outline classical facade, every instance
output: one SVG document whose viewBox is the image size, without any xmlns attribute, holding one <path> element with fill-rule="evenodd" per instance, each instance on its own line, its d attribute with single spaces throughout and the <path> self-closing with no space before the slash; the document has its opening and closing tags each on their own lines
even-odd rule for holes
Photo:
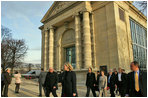
<svg viewBox="0 0 148 98">
<path fill-rule="evenodd" d="M 40 28 L 42 36 L 42 52 L 41 65 L 46 71 L 49 67 L 53 67 L 56 70 L 61 70 L 65 62 L 70 62 L 74 68 L 77 73 L 81 73 L 86 72 L 86 69 L 91 66 L 95 70 L 105 69 L 107 70 L 120 67 L 125 69 L 126 71 L 130 70 L 129 66 L 130 62 L 134 60 L 138 60 L 143 69 L 146 69 L 146 60 L 147 48 L 146 44 L 147 38 L 147 18 L 139 11 L 132 4 L 132 2 L 124 1 L 60 1 L 55 1 L 45 15 L 41 21 L 44 24 Z M 79 78 L 83 78 L 83 76 Z"/>
</svg>

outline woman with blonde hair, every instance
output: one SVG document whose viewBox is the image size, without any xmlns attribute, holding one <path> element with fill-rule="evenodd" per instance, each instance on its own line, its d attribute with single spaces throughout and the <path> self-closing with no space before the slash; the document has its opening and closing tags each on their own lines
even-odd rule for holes
<svg viewBox="0 0 148 98">
<path fill-rule="evenodd" d="M 101 75 L 99 81 L 99 88 L 100 92 L 99 97 L 103 97 L 107 97 L 107 76 L 104 75 L 104 71 L 101 71 Z M 102 95 L 103 93 L 103 96 Z"/>
<path fill-rule="evenodd" d="M 72 65 L 69 63 L 65 63 L 64 66 L 64 70 L 66 71 L 63 72 L 62 85 L 62 95 L 60 96 L 65 97 L 75 97 L 79 95 L 77 95 L 76 80 L 76 75 L 74 71 L 72 71 L 73 69 Z"/>
</svg>

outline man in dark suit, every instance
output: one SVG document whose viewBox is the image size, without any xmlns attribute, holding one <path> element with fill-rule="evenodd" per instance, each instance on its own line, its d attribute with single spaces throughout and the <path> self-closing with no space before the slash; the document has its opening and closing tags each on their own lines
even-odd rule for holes
<svg viewBox="0 0 148 98">
<path fill-rule="evenodd" d="M 130 69 L 131 67 L 132 72 L 128 73 L 128 81 L 127 85 L 126 96 L 135 97 L 147 97 L 147 72 L 144 72 L 139 69 L 139 65 L 137 61 L 133 61 L 130 65 Z"/>
<path fill-rule="evenodd" d="M 98 72 L 97 70 L 97 79 L 95 87 L 96 92 L 97 91 L 99 91 L 99 80 L 101 75 L 99 70 Z"/>
<path fill-rule="evenodd" d="M 115 94 L 119 96 L 119 87 L 118 89 L 117 85 L 115 85 Z M 115 84 L 116 82 L 118 72 L 116 71 L 113 73 L 115 74 L 111 73 L 115 76 Z"/>
<path fill-rule="evenodd" d="M 122 69 L 120 68 L 118 68 L 118 73 L 116 77 L 116 84 L 118 87 L 120 96 L 123 97 L 124 97 L 126 92 L 126 88 L 127 84 L 126 86 L 127 80 L 127 78 L 125 73 L 122 73 Z"/>
<path fill-rule="evenodd" d="M 111 74 L 115 75 L 116 70 L 117 71 L 115 67 L 113 70 L 113 73 Z"/>
<path fill-rule="evenodd" d="M 44 85 L 45 88 L 46 86 L 46 97 L 49 97 L 50 95 L 50 93 L 51 91 L 54 97 L 58 97 L 56 93 L 56 91 L 58 88 L 58 76 L 56 72 L 54 72 L 53 68 L 49 68 L 49 72 L 47 73 Z"/>
<path fill-rule="evenodd" d="M 8 74 L 10 74 L 10 70 L 11 69 L 7 68 L 5 73 L 4 74 L 4 97 L 8 97 L 8 88 L 11 82 L 11 76 Z"/>
<path fill-rule="evenodd" d="M 112 74 L 112 70 L 110 68 L 109 73 L 107 78 L 108 80 L 108 84 L 107 84 L 110 89 L 110 91 L 111 97 L 115 97 L 114 90 L 115 92 L 115 76 L 116 75 Z"/>
<path fill-rule="evenodd" d="M 96 83 L 95 75 L 92 71 L 92 68 L 90 67 L 89 66 L 88 70 L 86 82 L 87 90 L 86 97 L 89 97 L 90 89 L 91 89 L 94 97 L 96 97 L 95 87 L 94 87 Z"/>
</svg>

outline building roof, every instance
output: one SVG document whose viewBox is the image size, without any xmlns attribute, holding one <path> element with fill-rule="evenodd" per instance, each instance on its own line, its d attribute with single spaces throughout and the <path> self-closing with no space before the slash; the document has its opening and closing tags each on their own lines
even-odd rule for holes
<svg viewBox="0 0 148 98">
<path fill-rule="evenodd" d="M 55 1 L 52 5 L 48 10 L 44 16 L 41 20 L 42 24 L 43 23 L 51 17 L 53 17 L 58 13 L 70 6 L 75 3 L 79 1 Z M 130 1 L 123 1 L 127 3 L 125 4 L 128 4 L 131 9 L 133 9 L 133 11 L 134 11 L 138 14 L 143 18 L 146 20 L 147 20 L 147 17 L 142 13 L 132 4 L 134 2 Z M 38 28 L 41 29 L 44 27 L 42 26 L 40 27 Z M 91 2 L 93 2 L 92 0 Z"/>
</svg>

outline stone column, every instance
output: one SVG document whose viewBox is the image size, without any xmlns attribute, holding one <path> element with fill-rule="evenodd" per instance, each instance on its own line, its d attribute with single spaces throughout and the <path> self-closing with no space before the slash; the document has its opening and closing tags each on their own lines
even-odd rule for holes
<svg viewBox="0 0 148 98">
<path fill-rule="evenodd" d="M 44 49 L 44 71 L 48 70 L 47 69 L 48 59 L 47 61 L 48 53 L 48 30 L 45 30 L 45 36 Z"/>
<path fill-rule="evenodd" d="M 81 46 L 81 36 L 80 27 L 81 29 L 80 24 L 80 18 L 78 12 L 75 16 L 75 36 L 76 44 L 75 42 L 76 52 L 76 69 L 80 69 L 82 65 L 82 59 Z"/>
<path fill-rule="evenodd" d="M 83 14 L 83 36 L 84 42 L 83 40 L 84 50 L 84 68 L 89 68 L 87 67 L 92 66 L 91 50 L 91 41 L 90 26 L 90 21 L 89 12 L 88 11 L 84 11 Z"/>
<path fill-rule="evenodd" d="M 91 39 L 92 45 L 91 43 L 92 49 L 92 64 L 93 66 L 91 67 L 96 68 L 96 48 L 95 50 L 96 45 L 95 38 L 94 25 L 94 18 L 93 13 L 91 13 L 90 18 L 90 26 L 91 30 L 90 28 L 91 35 Z"/>
<path fill-rule="evenodd" d="M 58 70 L 61 70 L 62 66 L 61 68 L 61 46 L 58 42 L 57 49 L 57 56 L 58 64 L 57 67 L 58 65 Z"/>
<path fill-rule="evenodd" d="M 49 35 L 49 67 L 52 67 L 53 68 L 54 64 L 53 66 L 54 63 L 54 59 L 53 61 L 54 56 L 53 58 L 54 54 L 54 29 L 51 25 Z"/>
<path fill-rule="evenodd" d="M 41 68 L 45 69 L 44 68 L 44 49 L 45 37 L 45 33 L 43 29 L 41 33 L 42 33 L 42 46 L 41 50 L 42 48 L 41 55 Z"/>
</svg>

